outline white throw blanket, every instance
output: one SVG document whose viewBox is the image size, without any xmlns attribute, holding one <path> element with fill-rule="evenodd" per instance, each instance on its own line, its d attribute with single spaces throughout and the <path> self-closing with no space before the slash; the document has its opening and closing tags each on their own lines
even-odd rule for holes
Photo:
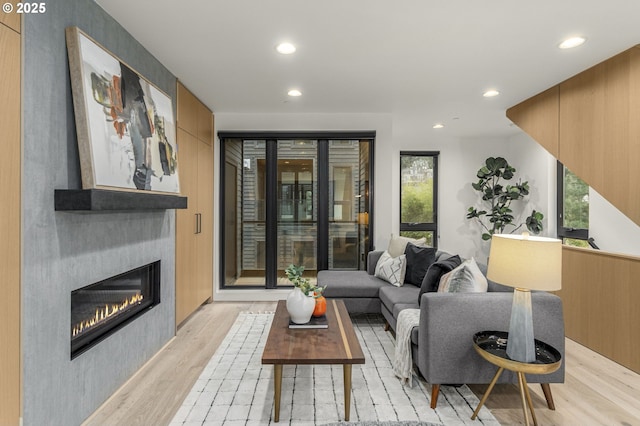
<svg viewBox="0 0 640 426">
<path fill-rule="evenodd" d="M 413 375 L 413 365 L 411 347 L 411 333 L 414 326 L 419 326 L 420 313 L 420 309 L 403 309 L 398 316 L 396 326 L 396 335 L 395 358 L 393 365 L 393 370 L 396 376 L 400 378 L 402 384 L 408 384 L 411 388 L 413 385 L 412 381 Z"/>
</svg>

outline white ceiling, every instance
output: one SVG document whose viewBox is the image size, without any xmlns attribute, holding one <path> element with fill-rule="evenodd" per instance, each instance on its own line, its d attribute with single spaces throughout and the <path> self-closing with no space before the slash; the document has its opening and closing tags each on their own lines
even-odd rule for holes
<svg viewBox="0 0 640 426">
<path fill-rule="evenodd" d="M 636 0 L 204 0 L 96 0 L 99 4 L 216 113 L 380 113 L 403 114 L 423 120 L 425 127 L 441 121 L 447 127 L 439 130 L 456 137 L 503 136 L 517 132 L 503 114 L 507 108 L 609 57 L 640 43 L 640 1 Z M 561 50 L 556 47 L 565 37 L 582 34 L 588 40 L 583 46 L 570 50 Z M 283 40 L 293 42 L 299 50 L 291 56 L 279 55 L 274 47 Z M 497 98 L 482 98 L 482 92 L 493 87 L 502 93 Z M 285 93 L 294 86 L 304 92 L 301 98 L 291 98 Z"/>
</svg>

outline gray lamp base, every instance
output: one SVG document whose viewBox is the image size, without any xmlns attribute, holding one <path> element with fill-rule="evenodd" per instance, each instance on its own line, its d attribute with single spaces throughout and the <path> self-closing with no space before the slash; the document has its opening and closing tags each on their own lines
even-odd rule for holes
<svg viewBox="0 0 640 426">
<path fill-rule="evenodd" d="M 514 291 L 507 347 L 507 355 L 513 360 L 521 362 L 532 362 L 536 360 L 532 315 L 531 294 L 529 290 L 517 288 Z"/>
</svg>

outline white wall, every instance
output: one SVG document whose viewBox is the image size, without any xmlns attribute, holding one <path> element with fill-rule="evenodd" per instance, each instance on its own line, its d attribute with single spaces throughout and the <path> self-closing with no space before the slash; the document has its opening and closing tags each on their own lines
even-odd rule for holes
<svg viewBox="0 0 640 426">
<path fill-rule="evenodd" d="M 615 207 L 594 190 L 590 188 L 589 197 L 589 236 L 593 238 L 600 249 L 605 251 L 637 256 L 640 256 L 640 227 L 632 221 Z"/>
</svg>

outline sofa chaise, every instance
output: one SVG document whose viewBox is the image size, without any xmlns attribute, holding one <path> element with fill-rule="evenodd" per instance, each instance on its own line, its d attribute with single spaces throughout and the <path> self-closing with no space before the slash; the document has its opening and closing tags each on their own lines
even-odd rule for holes
<svg viewBox="0 0 640 426">
<path fill-rule="evenodd" d="M 375 268 L 383 251 L 373 251 L 368 254 L 367 271 L 318 271 L 318 286 L 325 286 L 324 297 L 342 299 L 350 313 L 378 313 L 384 316 L 387 326 L 395 330 L 399 312 L 408 308 L 420 309 L 419 327 L 414 327 L 411 334 L 412 352 L 414 366 L 422 377 L 432 385 L 431 398 L 431 407 L 436 408 L 440 385 L 451 384 L 485 384 L 490 382 L 496 372 L 496 367 L 482 359 L 473 348 L 472 338 L 475 333 L 486 330 L 508 330 L 513 292 L 511 288 L 488 280 L 488 291 L 484 293 L 457 293 L 421 292 L 421 287 L 406 283 L 398 288 L 374 276 Z M 544 292 L 532 292 L 532 301 L 535 338 L 554 346 L 564 356 L 564 324 L 561 298 L 553 294 Z M 527 383 L 541 383 L 549 408 L 554 409 L 549 383 L 564 383 L 564 359 L 561 368 L 555 372 L 547 375 L 527 375 Z M 517 374 L 505 371 L 497 382 L 517 382 Z M 434 262 L 440 262 L 451 257 L 449 253 L 437 250 Z M 486 276 L 486 266 L 479 264 L 480 269 Z"/>
</svg>

